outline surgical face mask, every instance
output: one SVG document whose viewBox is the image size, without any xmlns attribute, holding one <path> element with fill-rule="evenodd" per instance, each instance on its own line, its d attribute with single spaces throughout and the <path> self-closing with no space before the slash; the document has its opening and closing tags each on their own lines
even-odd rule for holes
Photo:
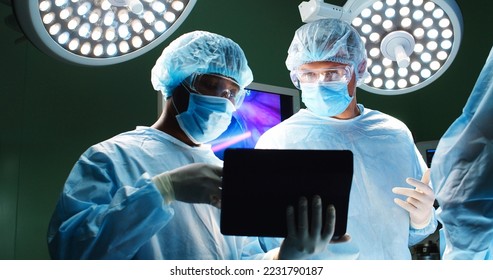
<svg viewBox="0 0 493 280">
<path fill-rule="evenodd" d="M 300 88 L 302 92 L 302 100 L 308 109 L 317 115 L 325 117 L 331 117 L 336 116 L 342 113 L 346 110 L 353 98 L 349 95 L 347 83 L 345 82 L 332 82 L 328 83 L 300 83 Z"/>
<path fill-rule="evenodd" d="M 205 143 L 213 140 L 220 136 L 228 127 L 231 121 L 233 112 L 236 110 L 232 102 L 225 98 L 220 97 L 203 95 L 196 93 L 190 92 L 188 110 L 177 115 L 176 118 L 180 127 L 189 138 L 196 144 Z"/>
</svg>

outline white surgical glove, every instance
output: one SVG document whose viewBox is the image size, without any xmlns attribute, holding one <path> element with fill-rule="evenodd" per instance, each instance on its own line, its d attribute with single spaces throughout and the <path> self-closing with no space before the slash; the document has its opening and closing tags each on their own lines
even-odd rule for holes
<svg viewBox="0 0 493 280">
<path fill-rule="evenodd" d="M 393 192 L 400 195 L 409 196 L 405 201 L 397 198 L 393 199 L 395 203 L 410 213 L 411 226 L 416 229 L 421 229 L 425 227 L 430 223 L 434 209 L 433 205 L 435 200 L 435 196 L 433 190 L 429 185 L 430 179 L 430 170 L 428 169 L 423 175 L 421 181 L 411 178 L 406 179 L 407 183 L 415 187 L 414 189 L 410 188 L 396 187 L 392 189 Z"/>
<path fill-rule="evenodd" d="M 192 163 L 160 174 L 153 177 L 152 180 L 156 186 L 168 203 L 174 200 L 190 203 L 203 203 L 210 204 L 218 208 L 221 208 L 221 194 L 222 172 L 222 167 L 204 163 Z"/>
<path fill-rule="evenodd" d="M 298 208 L 298 223 L 296 226 L 294 208 L 291 206 L 288 207 L 286 212 L 287 216 L 287 236 L 284 240 L 280 248 L 277 259 L 287 260 L 292 259 L 305 259 L 313 255 L 326 250 L 327 246 L 331 241 L 335 227 L 335 209 L 332 204 L 328 206 L 326 215 L 325 224 L 322 230 L 322 202 L 320 196 L 314 196 L 312 203 L 312 210 L 311 223 L 309 226 L 308 219 L 307 200 L 304 196 L 300 198 Z M 350 236 L 346 235 L 336 242 L 344 242 L 348 240 Z"/>
</svg>

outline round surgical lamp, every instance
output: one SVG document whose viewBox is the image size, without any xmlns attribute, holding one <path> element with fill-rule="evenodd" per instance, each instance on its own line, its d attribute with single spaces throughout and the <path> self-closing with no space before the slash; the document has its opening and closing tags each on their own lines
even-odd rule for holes
<svg viewBox="0 0 493 280">
<path fill-rule="evenodd" d="M 38 49 L 54 57 L 64 61 L 81 65 L 98 66 L 120 63 L 140 56 L 158 45 L 171 35 L 181 24 L 189 14 L 197 0 L 17 0 L 13 2 L 14 13 L 24 34 Z"/>
<path fill-rule="evenodd" d="M 457 4 L 454 0 L 348 0 L 342 8 L 328 4 L 321 0 L 312 0 L 306 3 L 312 2 L 326 8 L 324 13 L 320 13 L 324 8 L 320 8 L 317 18 L 314 13 L 311 19 L 326 17 L 339 18 L 348 22 L 357 30 L 365 42 L 368 58 L 368 71 L 370 75 L 360 87 L 369 92 L 386 95 L 397 95 L 412 92 L 427 86 L 443 74 L 454 60 L 460 45 L 463 29 L 462 15 Z M 300 6 L 300 13 L 303 13 Z"/>
</svg>

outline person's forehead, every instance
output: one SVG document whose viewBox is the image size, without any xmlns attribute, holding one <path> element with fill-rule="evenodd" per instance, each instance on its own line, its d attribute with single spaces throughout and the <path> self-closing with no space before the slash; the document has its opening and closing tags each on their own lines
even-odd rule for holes
<svg viewBox="0 0 493 280">
<path fill-rule="evenodd" d="M 343 66 L 347 66 L 347 64 L 340 63 L 336 62 L 328 61 L 319 61 L 317 62 L 313 62 L 304 64 L 299 67 L 299 69 L 304 70 L 310 70 L 324 68 L 330 68 Z"/>
</svg>

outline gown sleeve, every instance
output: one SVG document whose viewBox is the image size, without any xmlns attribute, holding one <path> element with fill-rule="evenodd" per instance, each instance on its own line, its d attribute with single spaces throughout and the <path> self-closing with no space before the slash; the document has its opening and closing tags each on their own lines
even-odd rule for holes
<svg viewBox="0 0 493 280">
<path fill-rule="evenodd" d="M 89 150 L 81 156 L 73 168 L 67 180 L 49 226 L 48 239 L 48 245 L 51 257 L 55 259 L 131 259 L 143 244 L 167 224 L 174 214 L 173 209 L 165 205 L 163 198 L 151 180 L 150 176 L 144 172 L 130 183 L 132 177 L 130 173 L 134 172 L 131 167 L 118 167 L 119 163 L 115 163 L 113 158 L 104 153 L 99 152 L 95 153 Z"/>
<path fill-rule="evenodd" d="M 451 125 L 440 140 L 435 153 L 431 170 L 431 178 L 435 188 L 436 196 L 440 206 L 438 210 L 438 217 L 442 224 L 446 243 L 443 259 L 493 259 L 492 252 L 493 246 L 493 159 L 493 49 L 492 48 L 488 57 L 462 113 Z"/>
</svg>

